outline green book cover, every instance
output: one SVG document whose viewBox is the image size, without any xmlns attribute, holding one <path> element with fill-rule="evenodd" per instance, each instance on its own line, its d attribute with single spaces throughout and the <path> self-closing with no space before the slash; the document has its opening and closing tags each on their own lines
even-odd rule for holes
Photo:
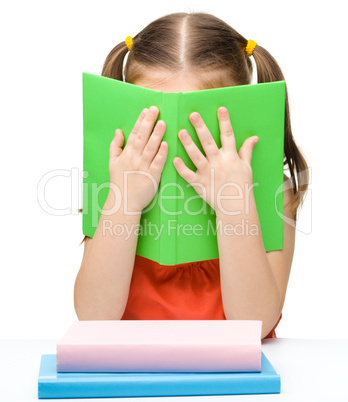
<svg viewBox="0 0 348 402">
<path fill-rule="evenodd" d="M 228 110 L 235 136 L 237 152 L 248 137 L 256 135 L 260 138 L 254 149 L 251 164 L 253 172 L 253 190 L 260 223 L 263 243 L 266 251 L 283 249 L 283 166 L 284 144 L 285 81 L 208 89 L 196 91 L 171 93 L 158 91 L 116 80 L 83 72 L 83 189 L 82 193 L 83 211 L 83 234 L 93 238 L 109 191 L 109 147 L 117 128 L 121 129 L 125 138 L 125 146 L 129 135 L 141 111 L 153 105 L 159 109 L 158 119 L 165 120 L 166 130 L 162 140 L 168 142 L 168 155 L 162 173 L 158 190 L 154 198 L 142 212 L 140 224 L 136 231 L 138 235 L 136 254 L 155 261 L 163 265 L 172 265 L 218 258 L 217 229 L 215 212 L 177 172 L 173 163 L 174 157 L 179 156 L 191 170 L 196 171 L 196 167 L 187 154 L 178 136 L 180 129 L 187 129 L 192 139 L 201 151 L 205 155 L 196 132 L 189 119 L 191 112 L 199 112 L 219 148 L 221 147 L 219 124 L 217 113 L 218 107 L 225 106 Z M 116 236 L 121 228 L 110 228 Z M 248 231 L 247 221 L 243 228 Z"/>
</svg>

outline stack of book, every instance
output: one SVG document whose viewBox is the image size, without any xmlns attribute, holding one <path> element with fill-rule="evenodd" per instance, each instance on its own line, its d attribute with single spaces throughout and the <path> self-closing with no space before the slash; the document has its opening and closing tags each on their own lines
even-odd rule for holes
<svg viewBox="0 0 348 402">
<path fill-rule="evenodd" d="M 269 361 L 261 350 L 261 333 L 262 321 L 252 320 L 127 320 L 106 321 L 75 321 L 57 344 L 56 354 L 42 355 L 38 383 L 38 398 L 78 398 L 172 396 L 257 394 L 280 393 L 280 378 Z"/>
</svg>

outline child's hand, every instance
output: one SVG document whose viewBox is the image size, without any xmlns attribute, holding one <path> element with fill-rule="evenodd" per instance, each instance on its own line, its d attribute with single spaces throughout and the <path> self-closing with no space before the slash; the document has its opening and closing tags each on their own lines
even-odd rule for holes
<svg viewBox="0 0 348 402">
<path fill-rule="evenodd" d="M 174 158 L 174 164 L 178 172 L 215 211 L 217 216 L 222 213 L 225 203 L 229 199 L 223 200 L 223 196 L 230 196 L 231 198 L 240 196 L 244 199 L 249 195 L 248 190 L 252 191 L 252 185 L 253 183 L 251 163 L 252 153 L 254 146 L 259 138 L 255 136 L 246 139 L 238 153 L 236 149 L 235 139 L 227 108 L 219 108 L 218 113 L 221 141 L 222 148 L 218 148 L 212 136 L 200 115 L 196 112 L 190 115 L 190 119 L 196 131 L 206 155 L 205 157 L 189 136 L 188 130 L 180 130 L 179 136 L 189 157 L 197 168 L 196 172 L 189 169 L 180 158 Z"/>
<path fill-rule="evenodd" d="M 127 143 L 123 150 L 124 138 L 122 131 L 118 128 L 110 145 L 109 171 L 110 175 L 110 190 L 113 183 L 121 190 L 122 202 L 126 207 L 125 211 L 140 212 L 151 202 L 157 192 L 161 175 L 167 155 L 168 147 L 166 142 L 161 142 L 165 131 L 166 126 L 164 121 L 159 120 L 153 131 L 153 127 L 158 115 L 158 109 L 154 106 L 150 106 L 152 108 L 143 110 L 135 124 L 133 129 L 128 138 Z"/>
</svg>

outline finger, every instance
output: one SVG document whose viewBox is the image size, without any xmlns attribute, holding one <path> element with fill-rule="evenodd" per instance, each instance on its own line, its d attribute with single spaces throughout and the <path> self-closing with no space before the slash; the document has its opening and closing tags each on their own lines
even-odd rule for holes
<svg viewBox="0 0 348 402">
<path fill-rule="evenodd" d="M 134 151 L 139 157 L 143 152 L 145 146 L 153 129 L 154 124 L 157 118 L 159 111 L 157 107 L 151 106 L 148 111 L 145 117 L 141 123 L 137 132 L 133 136 L 132 147 Z"/>
<path fill-rule="evenodd" d="M 176 169 L 182 178 L 183 177 L 189 184 L 198 182 L 198 175 L 186 166 L 182 159 L 178 157 L 175 157 L 173 161 Z"/>
<path fill-rule="evenodd" d="M 218 154 L 219 150 L 211 134 L 200 115 L 196 111 L 190 115 L 190 120 L 194 127 L 196 131 L 203 148 L 208 160 L 212 158 Z"/>
<path fill-rule="evenodd" d="M 221 142 L 223 150 L 227 150 L 234 153 L 235 156 L 237 156 L 236 143 L 234 134 L 232 126 L 227 108 L 221 106 L 218 110 L 218 116 L 220 132 Z"/>
<path fill-rule="evenodd" d="M 243 144 L 239 151 L 239 157 L 243 160 L 249 164 L 251 164 L 253 150 L 256 143 L 258 142 L 259 138 L 255 136 L 254 136 L 246 139 Z"/>
<path fill-rule="evenodd" d="M 117 157 L 122 153 L 122 149 L 124 142 L 124 137 L 122 131 L 123 130 L 117 129 L 115 132 L 115 134 L 110 144 L 109 153 L 109 157 L 110 159 L 116 157 Z"/>
<path fill-rule="evenodd" d="M 144 108 L 140 114 L 130 134 L 128 138 L 128 140 L 126 146 L 128 143 L 131 144 L 135 137 L 135 136 L 139 129 L 141 124 L 145 117 L 148 111 L 148 108 Z"/>
<path fill-rule="evenodd" d="M 179 133 L 179 137 L 182 143 L 183 144 L 188 155 L 198 170 L 203 171 L 209 166 L 209 164 L 206 158 L 201 152 L 197 146 L 191 138 L 187 130 L 181 130 Z"/>
<path fill-rule="evenodd" d="M 167 126 L 163 120 L 159 120 L 156 125 L 152 134 L 151 134 L 142 154 L 142 156 L 143 160 L 147 167 L 149 166 L 157 153 Z"/>
<path fill-rule="evenodd" d="M 159 149 L 149 168 L 149 173 L 153 175 L 158 182 L 160 179 L 161 173 L 163 169 L 167 157 L 168 151 L 168 144 L 165 142 L 161 142 Z"/>
</svg>

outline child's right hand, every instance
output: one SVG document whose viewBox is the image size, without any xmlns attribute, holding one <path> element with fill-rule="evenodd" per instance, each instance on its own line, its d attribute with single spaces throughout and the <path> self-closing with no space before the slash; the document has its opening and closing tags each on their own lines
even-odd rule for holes
<svg viewBox="0 0 348 402">
<path fill-rule="evenodd" d="M 153 130 L 153 125 L 157 118 L 159 112 L 156 106 L 151 106 L 150 109 L 144 109 L 135 124 L 133 129 L 128 138 L 127 143 L 123 150 L 124 138 L 122 131 L 118 128 L 110 145 L 109 171 L 110 177 L 110 192 L 112 184 L 118 186 L 122 197 L 121 206 L 125 205 L 125 199 L 127 196 L 125 211 L 140 212 L 151 202 L 157 192 L 162 172 L 167 156 L 168 150 L 168 146 L 166 142 L 161 142 L 166 128 L 165 121 L 159 120 Z"/>
</svg>

